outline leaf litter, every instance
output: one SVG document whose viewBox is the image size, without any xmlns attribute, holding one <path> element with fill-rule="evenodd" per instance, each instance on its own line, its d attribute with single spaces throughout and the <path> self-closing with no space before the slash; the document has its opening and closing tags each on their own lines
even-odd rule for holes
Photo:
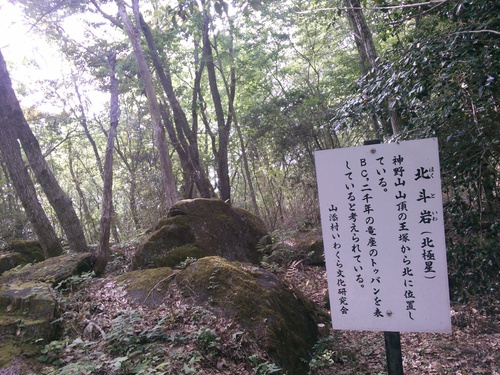
<svg viewBox="0 0 500 375">
<path fill-rule="evenodd" d="M 280 369 L 244 329 L 233 320 L 222 317 L 202 306 L 194 306 L 186 302 L 172 282 L 166 292 L 164 302 L 156 308 L 148 308 L 125 298 L 125 291 L 110 278 L 128 271 L 133 245 L 116 247 L 105 278 L 87 278 L 78 287 L 71 291 L 62 303 L 61 318 L 65 335 L 58 345 L 51 343 L 44 348 L 46 363 L 41 374 L 169 374 L 281 374 Z M 401 333 L 401 339 L 404 373 L 408 375 L 433 374 L 471 375 L 476 374 L 500 375 L 500 329 L 498 314 L 487 315 L 477 302 L 472 301 L 467 304 L 453 304 L 451 313 L 453 329 L 451 334 L 413 333 Z M 326 271 L 324 267 L 292 262 L 285 270 L 278 268 L 274 271 L 292 288 L 296 288 L 318 308 L 320 338 L 311 355 L 309 374 L 387 374 L 383 332 L 332 330 L 328 308 Z"/>
</svg>

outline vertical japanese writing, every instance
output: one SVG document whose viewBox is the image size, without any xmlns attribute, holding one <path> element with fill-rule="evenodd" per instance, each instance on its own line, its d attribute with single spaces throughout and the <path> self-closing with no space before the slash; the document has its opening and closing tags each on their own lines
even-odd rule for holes
<svg viewBox="0 0 500 375">
<path fill-rule="evenodd" d="M 434 268 L 434 263 L 436 259 L 435 254 L 435 247 L 433 237 L 433 233 L 430 229 L 432 228 L 432 223 L 437 220 L 437 216 L 438 212 L 429 210 L 427 206 L 431 204 L 431 202 L 436 196 L 436 192 L 432 191 L 429 192 L 424 186 L 418 191 L 418 196 L 416 200 L 421 208 L 420 212 L 419 223 L 422 230 L 420 233 L 422 256 L 424 263 L 423 267 L 424 273 L 426 279 L 434 279 L 436 276 L 436 272 Z M 414 181 L 421 181 L 422 185 L 425 185 L 425 182 L 434 178 L 434 168 L 432 167 L 427 168 L 423 167 L 419 167 L 416 171 Z"/>
<path fill-rule="evenodd" d="M 348 160 L 345 163 L 347 182 L 345 185 L 347 194 L 347 199 L 349 207 L 349 214 L 348 219 L 350 227 L 350 233 L 351 235 L 350 244 L 353 262 L 353 269 L 355 273 L 355 280 L 357 285 L 363 289 L 365 286 L 365 281 L 363 275 L 362 252 L 362 248 L 360 241 L 358 223 L 358 207 L 362 203 L 358 204 L 359 198 L 357 193 L 357 189 L 359 184 L 355 184 L 355 180 L 359 176 L 353 175 L 353 171 Z"/>
<path fill-rule="evenodd" d="M 371 273 L 370 283 L 373 303 L 373 316 L 379 318 L 384 318 L 381 308 L 382 300 L 380 293 L 381 289 L 381 278 L 380 271 L 378 267 L 379 249 L 378 245 L 376 221 L 375 217 L 377 213 L 373 204 L 374 198 L 372 183 L 373 179 L 370 173 L 370 169 L 373 175 L 373 167 L 365 158 L 361 158 L 359 162 L 361 169 L 360 173 L 361 181 L 361 187 L 360 192 L 363 209 L 362 211 L 364 220 L 364 224 L 363 229 L 366 234 L 366 242 L 365 247 L 368 251 Z M 387 184 L 384 178 L 378 178 L 378 185 L 384 189 Z M 385 171 L 381 166 L 380 169 L 375 169 L 378 177 Z M 383 158 L 380 158 L 375 161 L 383 167 Z"/>
<path fill-rule="evenodd" d="M 406 304 L 406 310 L 410 319 L 414 320 L 413 314 L 416 309 L 415 304 L 416 298 L 414 288 L 414 272 L 410 253 L 411 249 L 410 245 L 411 241 L 410 230 L 408 226 L 409 217 L 407 196 L 405 174 L 405 158 L 399 154 L 393 156 L 392 161 L 393 166 L 394 186 L 397 192 L 395 196 L 396 208 L 398 224 L 398 238 L 400 251 L 402 255 L 402 269 L 401 274 L 404 287 L 403 297 Z"/>
</svg>

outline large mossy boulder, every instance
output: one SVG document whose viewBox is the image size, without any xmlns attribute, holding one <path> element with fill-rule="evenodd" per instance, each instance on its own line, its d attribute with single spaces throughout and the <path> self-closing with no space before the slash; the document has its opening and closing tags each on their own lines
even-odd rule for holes
<svg viewBox="0 0 500 375">
<path fill-rule="evenodd" d="M 43 261 L 44 257 L 42 249 L 39 241 L 19 240 L 12 240 L 0 254 L 0 275 L 9 270 L 19 266 Z"/>
<path fill-rule="evenodd" d="M 0 276 L 0 285 L 6 285 L 15 282 L 26 282 L 35 281 L 48 283 L 55 286 L 72 276 L 78 274 L 92 270 L 95 258 L 91 253 L 72 253 L 62 255 L 31 265 L 18 269 L 12 270 Z"/>
<path fill-rule="evenodd" d="M 58 296 L 54 287 L 74 275 L 91 270 L 94 257 L 88 253 L 78 253 L 59 256 L 18 269 L 11 270 L 0 276 L 0 351 L 4 353 L 14 353 L 13 355 L 0 355 L 0 372 L 18 354 L 22 354 L 22 344 L 30 342 L 49 342 L 58 337 L 60 327 L 53 322 L 58 318 Z"/>
<path fill-rule="evenodd" d="M 198 260 L 177 275 L 176 282 L 186 296 L 193 299 L 197 304 L 208 304 L 222 315 L 233 318 L 237 321 L 263 346 L 273 359 L 283 367 L 289 375 L 307 374 L 307 362 L 310 358 L 310 352 L 318 337 L 317 327 L 314 310 L 311 304 L 296 291 L 292 290 L 284 284 L 274 275 L 252 264 L 228 261 L 220 257 L 207 257 Z"/>
<path fill-rule="evenodd" d="M 259 240 L 267 234 L 264 223 L 259 218 L 245 210 L 234 207 L 218 199 L 200 199 L 182 200 L 172 206 L 166 218 L 162 218 L 149 236 L 139 247 L 134 257 L 132 265 L 132 269 L 140 269 L 162 267 L 174 267 L 188 258 L 193 258 L 197 259 L 208 256 L 219 256 L 231 260 L 253 263 L 259 263 L 259 253 L 256 248 Z"/>
</svg>

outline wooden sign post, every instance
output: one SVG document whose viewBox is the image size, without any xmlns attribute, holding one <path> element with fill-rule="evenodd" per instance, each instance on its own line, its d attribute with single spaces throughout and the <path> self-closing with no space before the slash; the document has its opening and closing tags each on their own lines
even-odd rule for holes
<svg viewBox="0 0 500 375">
<path fill-rule="evenodd" d="M 437 139 L 428 139 L 386 144 L 372 144 L 350 148 L 319 151 L 315 153 L 317 177 L 333 329 L 384 331 L 387 351 L 387 363 L 390 374 L 402 374 L 402 365 L 399 332 L 451 332 L 446 256 Z"/>
</svg>

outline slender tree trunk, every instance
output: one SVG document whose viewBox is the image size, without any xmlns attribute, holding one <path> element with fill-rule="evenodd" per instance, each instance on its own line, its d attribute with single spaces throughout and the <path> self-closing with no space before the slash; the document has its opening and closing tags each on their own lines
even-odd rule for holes
<svg viewBox="0 0 500 375">
<path fill-rule="evenodd" d="M 136 173 L 131 173 L 130 180 L 129 202 L 129 206 L 131 211 L 132 218 L 134 223 L 134 227 L 136 231 L 140 230 L 140 220 L 139 215 L 136 198 L 137 186 L 137 178 L 135 174 Z"/>
<path fill-rule="evenodd" d="M 222 200 L 230 202 L 231 196 L 229 172 L 228 153 L 229 138 L 232 120 L 230 118 L 226 121 L 217 82 L 217 78 L 212 49 L 209 37 L 210 15 L 203 9 L 204 19 L 202 30 L 203 36 L 203 58 L 206 64 L 211 95 L 215 111 L 218 130 L 218 163 L 217 167 L 220 196 Z M 204 6 L 205 0 L 200 3 Z M 228 100 L 232 100 L 230 97 Z"/>
<path fill-rule="evenodd" d="M 99 172 L 102 177 L 103 173 L 103 167 L 102 162 L 97 145 L 88 128 L 88 123 L 83 103 L 77 83 L 76 77 L 72 77 L 73 79 L 74 90 L 77 95 L 78 102 L 78 106 L 79 114 L 75 113 L 79 120 L 79 122 L 83 129 L 86 136 L 92 147 L 97 164 Z"/>
<path fill-rule="evenodd" d="M 35 176 L 54 210 L 65 233 L 70 247 L 73 251 L 82 252 L 87 251 L 87 245 L 80 221 L 73 207 L 71 200 L 61 188 L 42 154 L 39 144 L 25 119 L 15 94 L 2 57 L 0 62 L 2 65 L 0 68 L 4 74 L 2 74 L 2 93 L 11 99 L 10 105 L 9 122 L 15 131 L 16 138 L 19 139 Z"/>
<path fill-rule="evenodd" d="M 7 165 L 9 172 L 10 178 L 19 197 L 30 222 L 43 250 L 45 259 L 59 255 L 64 251 L 50 222 L 37 198 L 35 188 L 25 167 L 17 141 L 12 134 L 6 134 L 9 132 L 4 129 L 2 124 L 0 124 L 0 145 L 2 158 Z"/>
<path fill-rule="evenodd" d="M 21 126 L 25 120 L 18 101 L 12 88 L 12 85 L 1 50 L 0 52 L 0 153 L 9 173 L 13 185 L 21 201 L 27 215 L 40 242 L 45 258 L 47 258 L 61 254 L 63 250 L 55 232 L 37 197 L 34 185 L 25 166 L 18 141 L 18 136 L 17 127 Z"/>
<path fill-rule="evenodd" d="M 18 135 L 25 153 L 36 178 L 43 190 L 55 212 L 60 223 L 66 235 L 70 247 L 73 251 L 80 252 L 84 252 L 88 250 L 84 233 L 79 219 L 74 209 L 71 199 L 61 188 L 47 163 L 43 157 L 38 141 L 37 141 L 27 123 L 22 126 L 18 126 Z"/>
<path fill-rule="evenodd" d="M 149 105 L 153 126 L 154 137 L 159 156 L 162 179 L 164 186 L 164 192 L 167 204 L 170 208 L 178 199 L 178 196 L 173 171 L 164 129 L 162 122 L 160 108 L 157 98 L 150 71 L 149 71 L 140 40 L 140 34 L 138 28 L 140 24 L 139 17 L 138 0 L 133 0 L 133 8 L 136 21 L 136 26 L 133 25 L 125 9 L 124 3 L 120 0 L 116 0 L 118 7 L 119 14 L 125 26 L 125 29 L 133 47 L 134 52 L 139 71 L 144 87 Z"/>
<path fill-rule="evenodd" d="M 110 90 L 111 94 L 110 105 L 110 129 L 108 135 L 106 148 L 103 178 L 104 184 L 103 189 L 102 208 L 100 226 L 100 238 L 99 245 L 96 252 L 96 261 L 94 267 L 94 272 L 98 275 L 103 274 L 110 257 L 110 250 L 109 243 L 111 226 L 113 167 L 113 157 L 114 141 L 116 136 L 119 117 L 118 88 L 118 81 L 115 74 L 116 56 L 116 52 L 114 51 L 108 53 L 108 64 L 110 71 Z"/>
<path fill-rule="evenodd" d="M 229 98 L 228 102 L 229 112 L 230 113 L 229 120 L 232 120 L 236 129 L 240 143 L 244 172 L 246 178 L 250 196 L 254 213 L 258 216 L 260 216 L 260 212 L 257 203 L 253 180 L 250 171 L 246 149 L 244 138 L 238 120 L 234 105 L 234 101 L 236 89 L 236 75 L 234 66 L 231 66 L 230 71 L 230 81 L 228 81 L 221 69 L 220 69 L 226 92 L 227 97 Z M 234 59 L 233 32 L 233 23 L 228 14 L 226 13 L 229 20 L 230 28 L 230 38 L 229 53 L 232 59 Z M 222 63 L 218 57 L 218 61 L 220 68 Z M 217 56 L 219 56 L 217 49 L 216 48 Z"/>
<path fill-rule="evenodd" d="M 377 74 L 378 56 L 376 48 L 374 43 L 372 34 L 369 28 L 362 10 L 360 0 L 344 0 L 347 11 L 348 19 L 354 34 L 355 42 L 360 58 L 360 65 L 362 74 L 364 75 L 368 74 L 370 69 L 374 70 L 375 74 Z M 397 100 L 393 98 L 390 98 L 387 103 L 387 108 L 389 112 L 393 136 L 399 133 L 401 128 L 401 120 L 396 108 Z M 377 133 L 379 132 L 378 122 L 375 116 L 373 116 L 374 127 Z"/>
<path fill-rule="evenodd" d="M 374 44 L 372 35 L 361 8 L 360 0 L 345 0 L 345 4 L 347 9 L 348 18 L 354 33 L 355 41 L 360 57 L 360 61 L 362 73 L 364 74 L 368 73 L 369 69 L 376 67 L 378 55 Z"/>
<path fill-rule="evenodd" d="M 71 145 L 69 149 L 68 161 L 70 174 L 74 184 L 78 195 L 79 196 L 83 213 L 87 226 L 87 240 L 89 243 L 93 243 L 97 237 L 96 235 L 97 233 L 96 223 L 95 223 L 89 208 L 86 197 L 81 187 L 81 183 L 76 175 L 73 165 L 73 151 Z"/>
<path fill-rule="evenodd" d="M 187 173 L 190 173 L 196 185 L 201 197 L 209 198 L 214 196 L 213 189 L 202 168 L 199 156 L 196 127 L 192 130 L 189 126 L 187 118 L 176 96 L 172 83 L 171 75 L 168 67 L 164 68 L 163 64 L 161 63 L 157 48 L 148 24 L 146 23 L 141 15 L 140 17 L 141 27 L 149 48 L 152 61 L 173 113 L 175 130 L 166 113 L 168 108 L 164 107 L 164 122 L 172 142 Z M 198 79 L 198 73 L 196 79 Z"/>
</svg>

